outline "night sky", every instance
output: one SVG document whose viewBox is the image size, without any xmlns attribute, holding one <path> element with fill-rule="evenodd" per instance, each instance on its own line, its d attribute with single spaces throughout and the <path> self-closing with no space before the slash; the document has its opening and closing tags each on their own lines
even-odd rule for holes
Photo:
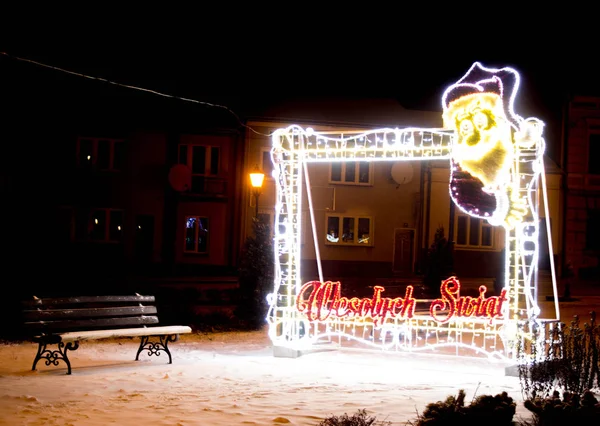
<svg viewBox="0 0 600 426">
<path fill-rule="evenodd" d="M 521 93 L 525 107 L 543 111 L 551 107 L 569 91 L 598 90 L 598 84 L 592 79 L 597 68 L 589 54 L 580 56 L 576 50 L 565 51 L 559 46 L 549 45 L 536 49 L 527 44 L 509 45 L 502 49 L 470 49 L 442 50 L 438 42 L 384 41 L 356 36 L 340 37 L 298 39 L 285 44 L 285 50 L 259 44 L 255 47 L 242 49 L 233 42 L 210 42 L 200 39 L 197 44 L 188 39 L 184 44 L 166 40 L 162 45 L 136 40 L 77 45 L 62 44 L 8 47 L 0 50 L 11 55 L 126 84 L 132 84 L 184 97 L 219 96 L 242 99 L 259 98 L 266 101 L 304 96 L 394 97 L 409 107 L 439 109 L 441 95 L 445 87 L 460 78 L 476 60 L 490 67 L 512 66 L 522 73 Z M 58 72 L 32 65 L 42 73 Z"/>
<path fill-rule="evenodd" d="M 372 26 L 361 31 L 349 31 L 306 23 L 298 29 L 265 21 L 262 25 L 236 27 L 233 21 L 229 27 L 209 27 L 200 24 L 185 31 L 149 31 L 149 27 L 128 32 L 101 32 L 97 38 L 75 30 L 77 37 L 68 37 L 58 42 L 53 37 L 36 39 L 35 43 L 15 42 L 0 49 L 11 57 L 0 55 L 0 68 L 19 57 L 84 74 L 182 97 L 221 104 L 237 112 L 278 101 L 304 97 L 377 97 L 394 98 L 407 108 L 441 111 L 441 96 L 446 87 L 462 77 L 476 60 L 489 67 L 512 66 L 523 76 L 515 112 L 525 117 L 534 116 L 546 121 L 548 132 L 558 132 L 561 107 L 570 94 L 600 94 L 600 86 L 597 82 L 594 56 L 589 54 L 591 40 L 586 34 L 576 35 L 567 28 L 559 27 L 547 20 L 537 28 L 520 25 L 526 21 L 516 19 L 515 26 L 527 29 L 524 35 L 510 35 L 510 31 L 485 38 L 469 34 L 457 34 L 458 29 L 446 24 L 438 29 L 439 36 L 423 28 L 436 28 L 434 22 L 404 26 Z M 27 86 L 27 79 L 47 78 L 84 79 L 32 64 L 21 63 L 22 71 L 9 77 L 23 80 L 15 83 Z M 100 87 L 106 83 L 90 80 L 86 84 Z"/>
</svg>

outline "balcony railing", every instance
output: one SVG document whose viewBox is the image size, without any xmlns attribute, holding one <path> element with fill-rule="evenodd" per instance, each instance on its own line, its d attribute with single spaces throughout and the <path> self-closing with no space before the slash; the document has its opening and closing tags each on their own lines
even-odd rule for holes
<svg viewBox="0 0 600 426">
<path fill-rule="evenodd" d="M 191 189 L 185 193 L 191 195 L 218 196 L 226 196 L 227 192 L 227 180 L 223 178 L 204 176 L 192 176 L 191 183 Z"/>
</svg>

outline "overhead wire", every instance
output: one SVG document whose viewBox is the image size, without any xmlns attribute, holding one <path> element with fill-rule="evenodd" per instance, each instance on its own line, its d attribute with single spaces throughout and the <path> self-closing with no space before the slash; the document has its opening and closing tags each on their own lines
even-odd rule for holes
<svg viewBox="0 0 600 426">
<path fill-rule="evenodd" d="M 155 95 L 164 97 L 198 104 L 222 109 L 234 116 L 238 123 L 249 130 L 258 135 L 271 137 L 271 134 L 262 133 L 249 126 L 231 109 L 224 105 L 208 102 L 190 98 L 173 95 L 155 90 L 129 84 L 126 84 L 100 77 L 89 75 L 40 62 L 34 60 L 13 55 L 0 51 L 0 54 L 12 59 L 33 64 L 61 72 L 80 77 L 103 82 L 117 86 L 149 93 Z"/>
</svg>

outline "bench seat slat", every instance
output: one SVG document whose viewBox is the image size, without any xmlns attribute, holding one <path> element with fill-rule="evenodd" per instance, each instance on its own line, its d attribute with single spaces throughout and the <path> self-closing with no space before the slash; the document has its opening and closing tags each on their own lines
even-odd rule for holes
<svg viewBox="0 0 600 426">
<path fill-rule="evenodd" d="M 59 306 L 89 303 L 87 304 L 98 303 L 151 303 L 155 302 L 155 296 L 131 295 L 120 295 L 116 296 L 83 296 L 75 297 L 53 298 L 37 298 L 26 300 L 22 302 L 23 306 Z"/>
<path fill-rule="evenodd" d="M 62 319 L 109 317 L 129 316 L 138 315 L 149 315 L 158 313 L 156 306 L 131 306 L 129 307 L 116 307 L 98 308 L 76 309 L 65 309 L 27 310 L 23 311 L 23 318 L 27 321 L 50 321 Z"/>
<path fill-rule="evenodd" d="M 159 321 L 157 316 L 139 316 L 135 317 L 108 318 L 92 319 L 78 319 L 72 320 L 28 322 L 24 323 L 24 327 L 41 332 L 58 332 L 67 330 L 71 330 L 109 327 L 113 328 L 125 326 L 139 326 L 153 324 L 157 324 Z"/>
<path fill-rule="evenodd" d="M 157 327 L 116 329 L 112 330 L 91 330 L 75 332 L 68 332 L 57 335 L 56 337 L 60 337 L 60 341 L 65 342 L 106 339 L 112 338 L 167 335 L 184 334 L 191 333 L 191 328 L 187 326 L 159 326 Z M 44 339 L 44 336 L 35 336 L 34 340 Z"/>
</svg>

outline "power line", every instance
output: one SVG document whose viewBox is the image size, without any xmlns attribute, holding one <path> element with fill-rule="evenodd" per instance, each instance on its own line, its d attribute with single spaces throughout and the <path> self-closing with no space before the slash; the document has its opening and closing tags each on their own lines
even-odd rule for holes
<svg viewBox="0 0 600 426">
<path fill-rule="evenodd" d="M 211 107 L 224 109 L 228 113 L 232 114 L 240 125 L 259 135 L 266 136 L 272 136 L 269 134 L 265 134 L 257 131 L 244 123 L 236 113 L 228 107 L 223 105 L 172 95 L 154 90 L 132 85 L 125 84 L 100 77 L 93 76 L 69 70 L 40 62 L 29 59 L 11 55 L 5 52 L 0 52 L 0 54 L 12 59 L 33 64 L 80 77 L 100 81 L 121 87 L 137 90 L 168 98 L 194 103 Z"/>
</svg>

